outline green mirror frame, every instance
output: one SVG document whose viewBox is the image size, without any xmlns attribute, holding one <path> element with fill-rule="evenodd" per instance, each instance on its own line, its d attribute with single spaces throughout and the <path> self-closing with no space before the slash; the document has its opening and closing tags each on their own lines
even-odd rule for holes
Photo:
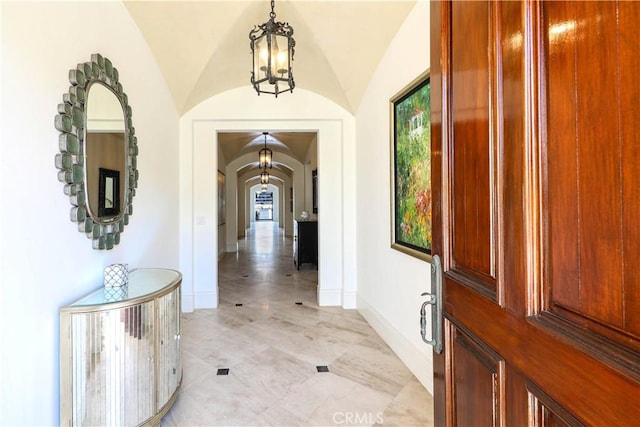
<svg viewBox="0 0 640 427">
<path fill-rule="evenodd" d="M 78 64 L 77 68 L 69 71 L 69 80 L 71 84 L 68 93 L 63 94 L 63 103 L 58 105 L 58 113 L 55 118 L 55 127 L 59 132 L 59 151 L 55 157 L 55 165 L 58 170 L 58 180 L 64 184 L 64 193 L 69 196 L 71 204 L 70 217 L 71 221 L 77 223 L 78 230 L 92 240 L 93 249 L 111 249 L 120 242 L 120 236 L 129 221 L 129 217 L 133 212 L 133 200 L 138 183 L 139 173 L 137 167 L 138 146 L 132 121 L 132 111 L 128 103 L 128 98 L 119 80 L 119 73 L 110 60 L 99 54 L 92 54 L 90 62 Z M 98 81 L 105 85 L 116 95 L 123 109 L 125 128 L 126 170 L 124 174 L 125 184 L 125 192 L 124 203 L 118 215 L 105 219 L 91 217 L 87 207 L 85 143 L 86 110 L 85 106 L 89 85 Z"/>
</svg>

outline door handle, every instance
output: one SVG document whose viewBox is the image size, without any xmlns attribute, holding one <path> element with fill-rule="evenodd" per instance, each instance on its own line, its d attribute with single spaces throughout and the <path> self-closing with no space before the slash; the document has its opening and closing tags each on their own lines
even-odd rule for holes
<svg viewBox="0 0 640 427">
<path fill-rule="evenodd" d="M 442 265 L 439 255 L 433 255 L 431 265 L 431 283 L 432 293 L 425 292 L 420 295 L 428 298 L 422 305 L 420 311 L 420 318 L 421 336 L 424 342 L 432 346 L 437 354 L 441 354 L 443 349 L 442 338 L 442 332 L 443 328 L 442 323 L 443 319 L 442 312 Z M 431 339 L 426 338 L 426 306 L 431 304 Z"/>
</svg>

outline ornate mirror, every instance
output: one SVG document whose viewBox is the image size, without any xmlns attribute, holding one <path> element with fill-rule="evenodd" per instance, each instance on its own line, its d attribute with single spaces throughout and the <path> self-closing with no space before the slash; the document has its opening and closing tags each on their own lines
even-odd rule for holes
<svg viewBox="0 0 640 427">
<path fill-rule="evenodd" d="M 64 185 L 64 192 L 71 198 L 71 220 L 77 223 L 79 231 L 90 237 L 94 249 L 111 249 L 120 242 L 120 236 L 132 213 L 132 202 L 137 186 L 138 172 L 136 163 L 138 148 L 131 117 L 131 109 L 119 79 L 118 71 L 109 60 L 98 54 L 92 54 L 90 62 L 80 64 L 69 72 L 70 88 L 63 96 L 63 103 L 58 105 L 58 114 L 55 119 L 55 126 L 61 133 L 59 137 L 59 152 L 55 157 L 55 166 L 59 169 L 58 178 Z"/>
</svg>

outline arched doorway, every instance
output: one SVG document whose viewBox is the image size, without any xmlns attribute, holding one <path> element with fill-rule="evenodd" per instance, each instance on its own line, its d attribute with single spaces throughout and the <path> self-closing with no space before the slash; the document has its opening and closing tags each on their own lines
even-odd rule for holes
<svg viewBox="0 0 640 427">
<path fill-rule="evenodd" d="M 249 193 L 251 201 L 250 213 L 253 217 L 254 221 L 270 221 L 279 222 L 279 208 L 280 192 L 278 188 L 272 184 L 268 184 L 264 189 L 261 185 L 252 186 Z"/>
<path fill-rule="evenodd" d="M 318 133 L 318 162 L 322 166 L 318 174 L 318 202 L 320 206 L 332 207 L 319 211 L 319 264 L 317 293 L 319 305 L 337 305 L 347 308 L 356 308 L 356 255 L 355 144 L 355 119 L 351 114 L 325 98 L 302 89 L 290 97 L 256 99 L 255 94 L 242 87 L 221 94 L 202 103 L 181 118 L 180 170 L 181 176 L 181 193 L 180 220 L 181 228 L 180 267 L 183 272 L 183 310 L 189 311 L 195 308 L 216 307 L 218 299 L 216 250 L 218 236 L 215 197 L 215 173 L 218 162 L 218 148 L 217 131 L 246 131 L 284 129 L 291 131 L 314 131 Z M 237 198 L 238 176 L 226 173 L 226 189 L 229 197 L 226 214 L 226 251 L 233 252 L 237 247 L 238 203 L 230 203 L 232 197 Z M 294 214 L 299 214 L 297 206 L 294 201 Z"/>
</svg>

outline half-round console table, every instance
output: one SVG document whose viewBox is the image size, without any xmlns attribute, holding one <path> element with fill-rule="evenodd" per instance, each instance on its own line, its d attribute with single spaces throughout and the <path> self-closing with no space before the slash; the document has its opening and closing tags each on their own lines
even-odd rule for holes
<svg viewBox="0 0 640 427">
<path fill-rule="evenodd" d="M 139 269 L 130 272 L 126 295 L 120 301 L 111 301 L 102 288 L 65 307 L 60 309 L 60 425 L 65 426 L 130 426 L 159 424 L 161 418 L 172 406 L 177 396 L 182 377 L 182 365 L 180 345 L 180 288 L 182 276 L 178 271 L 163 269 Z"/>
</svg>

